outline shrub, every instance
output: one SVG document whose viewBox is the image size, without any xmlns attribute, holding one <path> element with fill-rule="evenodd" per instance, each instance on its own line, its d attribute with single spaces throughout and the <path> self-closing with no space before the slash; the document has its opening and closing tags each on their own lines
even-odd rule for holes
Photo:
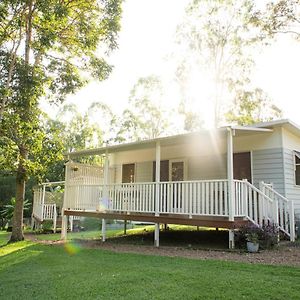
<svg viewBox="0 0 300 300">
<path fill-rule="evenodd" d="M 43 233 L 48 233 L 54 231 L 52 230 L 53 224 L 53 222 L 48 220 L 46 221 L 44 221 L 42 225 L 42 229 Z"/>
<path fill-rule="evenodd" d="M 250 222 L 240 228 L 236 233 L 236 243 L 238 247 L 244 248 L 247 242 L 259 243 L 261 249 L 268 249 L 273 247 L 278 244 L 278 237 L 279 231 L 278 226 L 274 224 L 269 222 L 265 222 L 263 226 L 259 226 Z"/>
</svg>

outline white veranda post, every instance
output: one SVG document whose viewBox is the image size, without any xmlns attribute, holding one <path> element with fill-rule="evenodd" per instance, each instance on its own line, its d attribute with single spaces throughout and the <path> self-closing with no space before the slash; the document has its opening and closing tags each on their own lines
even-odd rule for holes
<svg viewBox="0 0 300 300">
<path fill-rule="evenodd" d="M 155 200 L 156 198 L 155 205 L 155 216 L 159 216 L 159 191 L 160 173 L 160 169 L 161 151 L 160 143 L 158 140 L 156 143 L 156 168 L 155 173 L 156 189 Z M 159 245 L 159 223 L 156 223 L 155 225 L 154 244 L 157 248 Z"/>
<path fill-rule="evenodd" d="M 104 166 L 104 178 L 103 197 L 103 206 L 106 208 L 104 209 L 109 209 L 109 168 L 109 155 L 107 150 L 106 152 Z M 104 242 L 106 238 L 106 220 L 104 219 L 102 219 L 102 241 Z"/>
<path fill-rule="evenodd" d="M 67 225 L 68 219 L 66 215 L 65 215 L 64 211 L 67 206 L 67 198 L 68 200 L 67 192 L 67 188 L 69 183 L 68 180 L 68 163 L 66 163 L 65 166 L 65 187 L 63 204 L 62 213 L 62 217 L 61 234 L 61 238 L 62 240 L 66 240 L 67 238 L 67 229 L 68 223 Z M 68 158 L 69 160 L 69 157 Z"/>
<path fill-rule="evenodd" d="M 233 142 L 234 130 L 231 129 L 233 128 L 227 128 L 227 168 L 228 190 L 228 197 L 229 201 L 228 205 L 229 209 L 229 221 L 234 221 L 235 203 L 234 194 L 235 196 L 234 190 L 233 159 Z M 234 248 L 234 230 L 230 229 L 229 232 L 229 248 L 232 249 Z"/>
</svg>

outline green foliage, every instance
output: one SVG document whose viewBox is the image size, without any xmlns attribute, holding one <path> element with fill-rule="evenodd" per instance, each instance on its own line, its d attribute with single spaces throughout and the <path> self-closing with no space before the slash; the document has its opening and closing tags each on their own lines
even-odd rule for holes
<svg viewBox="0 0 300 300">
<path fill-rule="evenodd" d="M 131 90 L 129 100 L 129 107 L 125 109 L 122 115 L 119 126 L 119 131 L 115 140 L 116 142 L 133 141 L 148 139 L 152 139 L 166 134 L 171 131 L 170 117 L 173 112 L 169 110 L 169 111 L 162 105 L 163 89 L 162 84 L 159 78 L 155 76 L 141 77 Z"/>
<path fill-rule="evenodd" d="M 49 220 L 45 221 L 44 221 L 42 225 L 42 231 L 46 233 L 50 232 L 51 231 L 52 231 L 53 226 L 53 222 Z"/>
<path fill-rule="evenodd" d="M 106 0 L 38 1 L 13 1 L 3 0 L 0 4 L 0 139 L 0 167 L 16 175 L 17 188 L 16 199 L 17 203 L 14 216 L 14 227 L 11 240 L 22 240 L 21 224 L 22 220 L 22 205 L 24 198 L 25 183 L 31 175 L 41 177 L 48 165 L 61 156 L 62 148 L 53 125 L 45 129 L 42 119 L 42 114 L 39 108 L 39 101 L 41 97 L 48 96 L 55 102 L 64 100 L 67 94 L 72 93 L 85 84 L 91 75 L 101 79 L 106 79 L 111 68 L 99 54 L 97 47 L 100 43 L 104 50 L 109 51 L 115 48 L 117 33 L 120 28 L 121 0 Z"/>
<path fill-rule="evenodd" d="M 300 36 L 299 26 L 300 22 L 300 4 L 299 0 L 282 0 L 278 1 L 271 1 L 267 2 L 263 8 L 259 10 L 256 10 L 253 14 L 252 23 L 259 28 L 263 37 L 267 39 L 273 38 L 279 34 L 289 34 L 299 40 Z"/>
<path fill-rule="evenodd" d="M 184 22 L 178 26 L 177 35 L 179 62 L 179 66 L 176 73 L 176 77 L 182 91 L 182 100 L 187 108 L 190 101 L 212 101 L 214 108 L 215 127 L 218 127 L 222 121 L 224 108 L 229 101 L 233 98 L 232 93 L 231 82 L 237 82 L 244 83 L 249 81 L 250 72 L 254 64 L 251 51 L 261 43 L 261 37 L 251 22 L 254 11 L 254 2 L 249 0 L 236 1 L 232 0 L 203 1 L 195 0 L 187 7 Z M 212 85 L 211 90 L 211 94 L 204 99 L 192 99 L 186 90 L 187 83 L 192 79 L 201 78 L 200 74 L 204 78 Z M 201 80 L 199 80 L 199 93 L 201 93 Z M 207 85 L 207 82 L 203 82 L 202 85 Z M 202 86 L 206 90 L 207 86 Z"/>
<path fill-rule="evenodd" d="M 5 205 L 4 206 L 0 213 L 1 218 L 2 217 L 9 222 L 12 219 L 16 203 L 16 199 L 14 197 L 10 199 L 10 203 Z M 23 209 L 24 211 L 28 211 L 30 209 L 31 205 L 32 204 L 28 201 L 30 200 L 25 200 L 23 205 Z"/>
<path fill-rule="evenodd" d="M 233 124 L 244 125 L 249 125 L 260 122 L 269 121 L 274 119 L 278 119 L 282 117 L 282 113 L 280 109 L 274 105 L 271 101 L 261 89 L 256 89 L 252 90 L 240 90 L 236 91 L 233 106 L 226 114 L 226 119 L 229 123 Z"/>
<path fill-rule="evenodd" d="M 243 226 L 236 232 L 237 241 L 237 245 L 244 248 L 247 242 L 259 243 L 261 249 L 269 249 L 277 245 L 278 245 L 278 239 L 279 231 L 278 227 L 274 224 L 265 222 L 266 223 L 261 226 L 260 226 L 250 223 Z"/>
</svg>

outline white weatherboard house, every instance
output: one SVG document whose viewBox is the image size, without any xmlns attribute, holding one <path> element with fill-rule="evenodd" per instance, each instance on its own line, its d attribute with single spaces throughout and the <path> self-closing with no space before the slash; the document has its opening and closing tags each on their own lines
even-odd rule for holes
<svg viewBox="0 0 300 300">
<path fill-rule="evenodd" d="M 220 128 L 213 131 L 204 130 L 199 132 L 159 138 L 143 141 L 69 153 L 70 162 L 66 163 L 65 193 L 62 214 L 62 237 L 66 238 L 67 216 L 89 216 L 101 218 L 103 238 L 105 241 L 105 219 L 112 219 L 155 222 L 155 245 L 159 246 L 159 224 L 182 224 L 200 226 L 227 228 L 229 232 L 229 248 L 234 247 L 234 230 L 246 222 L 261 224 L 266 221 L 271 221 L 279 225 L 280 229 L 293 241 L 295 237 L 295 217 L 300 218 L 300 127 L 288 120 L 281 120 L 246 126 L 232 126 Z M 103 167 L 75 163 L 71 160 L 86 155 L 105 155 L 105 162 Z M 42 198 L 43 191 L 40 190 L 37 202 L 41 205 L 45 205 Z"/>
</svg>

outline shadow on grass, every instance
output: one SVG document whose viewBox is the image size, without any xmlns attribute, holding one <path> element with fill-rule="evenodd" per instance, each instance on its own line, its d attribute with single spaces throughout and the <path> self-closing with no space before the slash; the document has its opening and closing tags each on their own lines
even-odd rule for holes
<svg viewBox="0 0 300 300">
<path fill-rule="evenodd" d="M 165 246 L 175 246 L 191 248 L 208 249 L 228 249 L 228 231 L 204 230 L 195 231 L 187 230 L 167 230 L 165 231 L 160 231 L 160 245 Z M 140 233 L 125 235 L 114 237 L 107 239 L 107 243 L 122 244 L 149 245 L 153 245 L 154 241 L 154 235 L 153 231 L 149 231 L 145 228 L 144 231 Z"/>
</svg>

